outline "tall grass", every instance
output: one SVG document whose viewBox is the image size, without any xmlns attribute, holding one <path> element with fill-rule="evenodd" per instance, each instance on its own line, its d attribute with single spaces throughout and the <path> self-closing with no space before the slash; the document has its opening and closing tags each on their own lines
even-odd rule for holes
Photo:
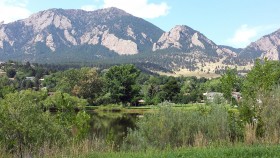
<svg viewBox="0 0 280 158">
<path fill-rule="evenodd" d="M 126 152 L 108 152 L 106 153 L 94 152 L 81 157 L 85 158 L 97 158 L 95 157 L 102 158 L 143 158 L 164 158 L 162 157 L 175 158 L 185 157 L 192 158 L 254 158 L 258 157 L 265 158 L 276 158 L 280 157 L 280 150 L 279 146 L 234 146 L 232 147 L 221 147 L 191 148 L 183 148 L 172 150 L 166 149 L 168 150 L 149 150 L 144 152 L 142 151 L 138 151 L 134 152 L 130 151 Z"/>
<path fill-rule="evenodd" d="M 229 117 L 227 111 L 223 105 L 214 105 L 216 106 L 206 107 L 201 109 L 207 109 L 209 110 L 188 111 L 184 111 L 173 109 L 167 106 L 160 109 L 158 113 L 147 114 L 137 123 L 138 129 L 136 130 L 130 130 L 125 140 L 124 145 L 124 149 L 129 150 L 157 149 L 174 148 L 186 146 L 203 146 L 209 144 L 229 141 L 230 132 L 229 125 Z"/>
<path fill-rule="evenodd" d="M 97 138 L 98 137 L 94 137 L 86 139 L 77 142 L 75 139 L 69 140 L 62 146 L 58 145 L 60 144 L 50 146 L 50 144 L 46 143 L 42 146 L 41 146 L 37 152 L 30 152 L 30 150 L 26 150 L 22 153 L 24 158 L 33 157 L 47 158 L 68 157 L 78 157 L 81 155 L 85 155 L 94 152 L 113 152 L 114 148 L 115 147 L 110 144 L 108 144 L 105 140 Z M 14 152 L 7 152 L 3 146 L 0 146 L 0 158 L 11 158 L 18 157 L 19 154 Z"/>
<path fill-rule="evenodd" d="M 257 93 L 258 98 L 256 98 L 258 101 L 252 99 L 247 100 L 244 107 L 240 107 L 243 108 L 243 118 L 245 117 L 249 118 L 249 122 L 244 126 L 244 142 L 247 144 L 254 144 L 258 143 L 265 144 L 279 144 L 280 142 L 280 112 L 279 114 L 280 108 L 280 88 L 279 86 L 268 92 L 261 92 Z"/>
<path fill-rule="evenodd" d="M 260 98 L 262 102 L 260 106 L 261 106 L 260 117 L 262 118 L 264 135 L 263 136 L 263 140 L 262 138 L 263 143 L 275 144 L 279 144 L 280 142 L 280 88 L 279 86 L 267 94 L 261 95 L 262 97 Z"/>
<path fill-rule="evenodd" d="M 255 124 L 246 124 L 245 127 L 244 136 L 244 140 L 245 144 L 250 145 L 255 144 L 257 141 L 256 130 L 257 128 Z"/>
</svg>

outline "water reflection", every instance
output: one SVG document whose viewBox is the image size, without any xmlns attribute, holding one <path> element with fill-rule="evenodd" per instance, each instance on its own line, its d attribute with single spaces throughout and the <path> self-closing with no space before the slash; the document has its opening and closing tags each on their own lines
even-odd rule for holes
<svg viewBox="0 0 280 158">
<path fill-rule="evenodd" d="M 137 127 L 136 126 L 135 124 L 137 119 L 138 114 L 134 114 L 114 113 L 110 112 L 106 113 L 98 113 L 90 112 L 91 117 L 90 126 L 90 134 L 93 136 L 106 140 L 107 143 L 113 144 L 117 147 L 120 146 L 123 141 L 124 138 L 127 134 L 127 132 L 129 128 L 133 129 Z"/>
</svg>

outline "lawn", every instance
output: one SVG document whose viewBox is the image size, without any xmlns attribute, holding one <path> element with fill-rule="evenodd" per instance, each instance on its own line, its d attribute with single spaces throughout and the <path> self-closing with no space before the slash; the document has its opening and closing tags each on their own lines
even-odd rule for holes
<svg viewBox="0 0 280 158">
<path fill-rule="evenodd" d="M 135 106 L 123 107 L 120 105 L 116 105 L 112 104 L 114 105 L 98 106 L 87 106 L 86 109 L 88 111 L 93 111 L 97 113 L 102 113 L 107 112 L 109 113 L 114 112 L 130 114 L 137 114 L 152 113 L 157 111 L 161 107 L 163 107 L 159 104 L 160 105 L 153 105 L 139 106 Z M 175 109 L 182 110 L 194 110 L 198 108 L 200 106 L 205 104 L 203 103 L 193 103 L 189 104 L 170 104 L 171 107 Z"/>
</svg>

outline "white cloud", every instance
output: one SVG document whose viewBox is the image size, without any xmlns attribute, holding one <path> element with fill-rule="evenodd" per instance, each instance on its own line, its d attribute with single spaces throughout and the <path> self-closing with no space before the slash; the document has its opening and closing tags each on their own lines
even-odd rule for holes
<svg viewBox="0 0 280 158">
<path fill-rule="evenodd" d="M 248 27 L 248 25 L 243 25 L 237 29 L 233 37 L 229 39 L 228 40 L 229 43 L 235 46 L 241 47 L 245 47 L 247 45 L 251 42 L 252 38 L 256 37 L 260 28 L 258 27 Z"/>
<path fill-rule="evenodd" d="M 80 8 L 83 10 L 88 11 L 92 11 L 98 8 L 94 5 L 85 5 Z"/>
<path fill-rule="evenodd" d="M 233 37 L 227 40 L 228 44 L 230 44 L 236 47 L 245 47 L 255 40 L 257 39 L 255 38 L 259 38 L 261 37 L 263 33 L 267 33 L 267 31 L 269 31 L 273 30 L 277 28 L 278 27 L 274 25 L 260 26 L 250 27 L 246 24 L 245 24 L 241 26 L 235 31 L 235 33 Z"/>
<path fill-rule="evenodd" d="M 6 23 L 13 22 L 13 21 L 25 18 L 27 18 L 31 13 L 26 7 L 28 0 L 0 0 L 0 22 L 3 21 Z"/>
<path fill-rule="evenodd" d="M 164 2 L 162 2 L 158 4 L 153 3 L 149 3 L 148 0 L 104 0 L 104 8 L 112 7 L 116 7 L 120 9 L 124 10 L 129 13 L 135 16 L 137 16 L 143 18 L 147 18 L 151 19 L 167 15 L 169 12 L 170 7 Z"/>
</svg>

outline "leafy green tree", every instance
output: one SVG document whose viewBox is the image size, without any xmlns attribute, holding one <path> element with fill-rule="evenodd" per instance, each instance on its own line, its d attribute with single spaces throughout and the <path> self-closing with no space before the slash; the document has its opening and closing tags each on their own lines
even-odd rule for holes
<svg viewBox="0 0 280 158">
<path fill-rule="evenodd" d="M 158 94 L 160 91 L 160 85 L 153 84 L 149 84 L 151 85 L 148 85 L 147 94 L 147 98 L 148 104 L 155 104 L 160 103 L 154 100 L 154 99 Z"/>
<path fill-rule="evenodd" d="M 71 135 L 71 133 L 74 126 L 77 130 L 75 134 L 76 136 L 81 137 L 85 136 L 88 133 L 84 132 L 89 129 L 88 120 L 89 122 L 89 115 L 87 115 L 84 111 L 85 106 L 88 104 L 86 100 L 85 99 L 81 99 L 77 97 L 71 95 L 67 93 L 63 93 L 58 91 L 59 92 L 56 92 L 51 96 L 46 99 L 43 103 L 45 109 L 46 108 L 50 110 L 55 108 L 56 112 L 57 113 L 53 116 L 58 120 L 59 120 L 59 124 L 63 126 L 62 128 L 66 131 L 64 132 Z M 76 111 L 79 111 L 77 115 Z"/>
<path fill-rule="evenodd" d="M 33 157 L 32 154 L 34 154 L 47 145 L 50 147 L 54 145 L 61 145 L 69 140 L 69 139 L 79 137 L 84 133 L 88 124 L 86 123 L 89 118 L 89 116 L 81 110 L 77 115 L 72 109 L 77 106 L 80 107 L 85 105 L 85 101 L 79 99 L 74 97 L 71 97 L 65 94 L 57 94 L 51 97 L 48 97 L 46 92 L 39 92 L 28 90 L 8 94 L 0 102 L 0 144 L 3 145 L 7 152 L 18 153 L 20 154 L 16 157 L 23 157 L 24 152 L 28 151 L 30 156 Z M 50 105 L 56 105 L 60 109 L 64 109 L 59 111 L 55 114 L 51 114 L 49 110 Z M 78 128 L 77 133 L 73 133 L 73 129 Z"/>
<path fill-rule="evenodd" d="M 200 90 L 201 83 L 199 82 L 198 81 L 196 77 L 189 77 L 191 78 L 186 78 L 183 82 L 181 88 L 179 96 L 179 102 L 182 103 L 196 102 L 200 100 L 199 98 Z M 203 92 L 205 92 L 204 90 Z"/>
<path fill-rule="evenodd" d="M 58 82 L 58 78 L 57 78 L 55 73 L 53 74 L 52 74 L 44 78 L 43 85 L 45 88 L 46 86 L 48 90 L 51 91 L 55 91 L 55 87 L 56 87 Z"/>
<path fill-rule="evenodd" d="M 14 92 L 16 90 L 15 86 L 16 87 L 15 83 L 12 81 L 8 79 L 10 78 L 4 77 L 0 77 L 0 98 L 2 98 L 7 94 Z"/>
<path fill-rule="evenodd" d="M 240 114 L 244 122 L 248 122 L 251 123 L 255 120 L 259 120 L 257 122 L 257 135 L 261 137 L 264 133 L 264 128 L 263 119 L 261 115 L 262 111 L 269 105 L 265 103 L 265 102 L 263 98 L 270 98 L 271 93 L 270 93 L 274 88 L 276 85 L 280 83 L 280 62 L 278 61 L 271 61 L 265 60 L 263 61 L 257 60 L 252 70 L 248 73 L 246 79 L 245 77 L 244 85 L 242 89 L 242 98 L 243 96 L 242 106 L 240 109 Z"/>
<path fill-rule="evenodd" d="M 88 69 L 84 68 L 82 69 L 83 72 L 85 72 L 81 77 L 77 84 L 74 87 L 72 91 L 72 93 L 80 97 L 87 99 L 92 102 L 95 99 L 102 93 L 102 89 L 104 84 L 102 78 L 100 78 L 98 73 L 97 73 L 96 69 Z M 84 69 L 86 69 L 87 70 L 83 70 Z"/>
<path fill-rule="evenodd" d="M 21 89 L 26 89 L 33 88 L 34 84 L 34 82 L 30 80 L 23 80 L 21 83 Z"/>
<path fill-rule="evenodd" d="M 119 102 L 126 103 L 131 102 L 136 99 L 139 95 L 140 89 L 138 85 L 137 87 L 136 80 L 141 72 L 133 65 L 129 64 L 130 65 L 125 65 L 115 66 L 111 67 L 107 73 L 105 75 L 106 86 L 106 90 L 111 96 L 113 101 L 115 102 Z"/>
<path fill-rule="evenodd" d="M 243 98 L 248 99 L 252 99 L 256 101 L 258 98 L 257 94 L 265 93 L 271 91 L 275 85 L 280 83 L 280 62 L 278 61 L 269 61 L 267 60 L 263 61 L 263 63 L 259 60 L 257 60 L 254 67 L 253 68 L 247 75 L 246 80 L 245 78 L 244 85 L 242 91 Z"/>
<path fill-rule="evenodd" d="M 79 81 L 84 73 L 84 72 L 78 69 L 68 69 L 70 70 L 65 70 L 67 71 L 57 73 L 55 77 L 56 77 L 57 82 L 56 86 L 56 90 L 66 93 L 67 93 L 71 94 L 74 87 Z"/>
<path fill-rule="evenodd" d="M 12 78 L 14 78 L 16 74 L 16 70 L 11 68 L 12 69 L 8 69 L 6 72 L 7 77 Z"/>
<path fill-rule="evenodd" d="M 162 88 L 162 91 L 165 92 L 165 96 L 164 96 L 165 98 L 163 99 L 170 101 L 176 101 L 174 100 L 178 98 L 175 97 L 177 97 L 180 91 L 180 87 L 177 80 L 173 77 L 170 77 L 167 83 L 164 84 Z"/>
<path fill-rule="evenodd" d="M 15 90 L 16 89 L 12 86 L 4 86 L 0 88 L 0 98 L 2 98 L 6 95 L 10 93 L 13 93 Z"/>
<path fill-rule="evenodd" d="M 102 89 L 104 84 L 102 79 L 94 68 L 90 68 L 84 67 L 86 68 L 76 69 L 70 69 L 63 72 L 59 72 L 50 77 L 46 78 L 45 85 L 48 87 L 55 87 L 55 89 L 62 92 L 71 94 L 82 98 L 87 99 L 92 103 L 102 92 Z"/>
<path fill-rule="evenodd" d="M 22 157 L 24 150 L 29 149 L 36 149 L 39 145 L 43 145 L 44 142 L 48 140 L 55 140 L 55 137 L 59 138 L 61 134 L 55 126 L 54 121 L 49 113 L 44 112 L 40 105 L 40 101 L 47 97 L 46 93 L 40 93 L 29 91 L 23 91 L 6 95 L 4 99 L 0 101 L 1 104 L 0 109 L 0 139 L 1 143 L 5 145 L 7 149 L 12 151 L 14 150 L 21 154 L 18 156 Z"/>
<path fill-rule="evenodd" d="M 240 81 L 241 81 L 237 74 L 237 70 L 235 69 L 227 69 L 225 74 L 222 76 L 221 81 L 221 89 L 223 93 L 225 98 L 229 101 L 231 101 L 232 97 L 232 92 L 238 90 L 239 92 L 241 83 Z"/>
<path fill-rule="evenodd" d="M 217 79 L 212 79 L 205 82 L 202 86 L 203 91 L 206 92 L 222 92 L 222 84 L 220 79 L 219 78 Z"/>
<path fill-rule="evenodd" d="M 145 79 L 147 80 L 142 82 L 144 83 L 141 84 L 145 84 L 142 87 L 142 88 L 141 92 L 143 93 L 145 100 L 146 104 L 156 104 L 158 103 L 155 98 L 158 93 L 160 90 L 160 81 L 159 77 L 153 76 L 148 76 L 150 77 Z"/>
</svg>

